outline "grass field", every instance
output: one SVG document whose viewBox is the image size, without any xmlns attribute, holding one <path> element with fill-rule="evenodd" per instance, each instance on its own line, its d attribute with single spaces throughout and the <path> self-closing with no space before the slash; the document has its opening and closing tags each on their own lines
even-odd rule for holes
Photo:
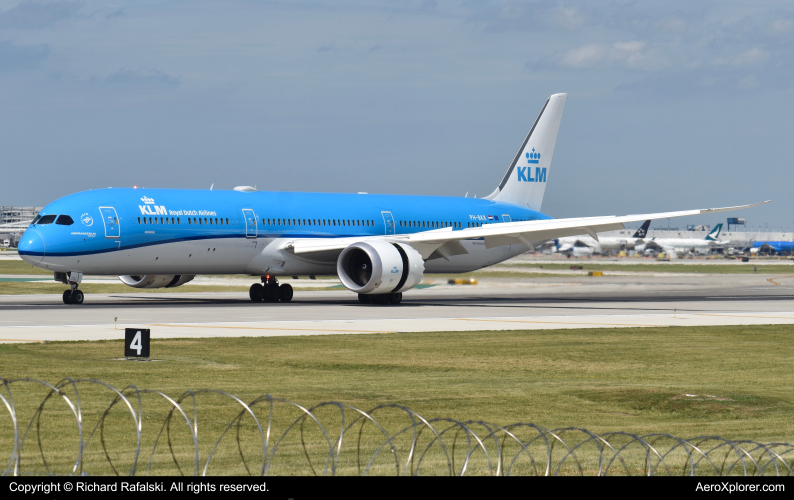
<svg viewBox="0 0 794 500">
<path fill-rule="evenodd" d="M 576 425 L 599 433 L 622 430 L 643 434 L 661 432 L 687 438 L 707 434 L 769 442 L 794 442 L 794 347 L 792 326 L 722 327 L 520 331 L 510 332 L 440 333 L 251 338 L 153 340 L 152 356 L 160 361 L 150 363 L 118 361 L 123 349 L 122 341 L 0 345 L 0 376 L 7 378 L 33 377 L 54 383 L 64 377 L 95 378 L 122 388 L 129 384 L 161 390 L 176 398 L 186 389 L 223 389 L 247 401 L 266 392 L 307 406 L 334 399 L 366 410 L 382 403 L 402 403 L 427 418 L 442 417 L 482 420 L 498 423 L 531 422 L 550 428 Z M 74 418 L 69 419 L 64 404 L 54 404 L 43 420 L 45 450 L 57 469 L 63 470 L 73 458 Z M 199 396 L 199 424 L 203 457 L 235 411 L 216 396 Z M 150 450 L 168 407 L 148 395 L 144 401 L 144 449 Z M 129 417 L 119 408 L 108 427 L 110 447 L 119 450 L 134 444 L 129 431 Z M 28 422 L 45 392 L 17 384 L 14 397 L 23 421 Z M 96 413 L 109 405 L 110 393 L 96 389 L 81 392 L 87 427 L 96 422 Z M 305 473 L 305 460 L 293 433 L 277 473 Z M 233 442 L 227 440 L 212 466 L 215 473 L 242 473 Z M 190 448 L 186 433 L 175 428 L 178 455 L 188 463 Z M 9 418 L 0 413 L 0 450 L 9 450 Z M 154 473 L 176 473 L 164 450 L 155 460 Z M 280 433 L 297 413 L 284 411 L 273 420 L 274 435 Z M 377 419 L 386 426 L 397 426 L 406 420 L 395 412 L 380 412 Z M 240 425 L 251 454 L 257 455 L 251 426 Z M 87 456 L 88 463 L 104 463 L 96 446 Z M 35 444 L 26 453 L 29 468 L 36 469 Z M 344 454 L 342 473 L 354 473 L 354 463 Z M 120 464 L 129 462 L 129 453 L 116 452 Z M 107 473 L 99 464 L 92 472 Z M 321 439 L 318 433 L 306 438 Z"/>
<path fill-rule="evenodd" d="M 33 266 L 21 260 L 2 260 L 0 263 L 0 274 L 38 275 L 53 276 L 52 272 Z"/>
<path fill-rule="evenodd" d="M 615 264 L 611 263 L 591 262 L 578 260 L 562 264 L 552 263 L 537 264 L 505 263 L 500 265 L 524 269 L 530 273 L 533 269 L 554 270 L 569 270 L 571 266 L 581 266 L 583 271 L 613 271 L 659 273 L 693 273 L 716 274 L 754 274 L 754 266 L 752 262 L 739 264 L 681 264 L 674 261 L 669 263 Z M 765 264 L 757 267 L 758 274 L 794 274 L 794 262 L 781 260 L 782 264 Z M 500 266 L 493 266 L 492 270 L 498 270 Z"/>
</svg>

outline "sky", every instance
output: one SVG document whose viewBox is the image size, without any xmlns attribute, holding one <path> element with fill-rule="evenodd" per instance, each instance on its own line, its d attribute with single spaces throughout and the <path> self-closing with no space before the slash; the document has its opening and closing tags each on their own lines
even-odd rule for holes
<svg viewBox="0 0 794 500">
<path fill-rule="evenodd" d="M 542 211 L 554 217 L 615 215 L 740 205 L 769 199 L 773 202 L 760 208 L 673 220 L 671 226 L 725 222 L 725 216 L 747 217 L 749 227 L 794 228 L 794 176 L 790 168 L 794 152 L 794 3 L 779 1 L 522 2 L 477 0 L 297 1 L 31 1 L 0 0 L 0 205 L 44 205 L 64 195 L 91 188 L 141 186 L 153 188 L 230 189 L 238 185 L 254 185 L 260 190 L 356 192 L 485 197 L 498 184 L 549 94 L 568 93 Z"/>
</svg>

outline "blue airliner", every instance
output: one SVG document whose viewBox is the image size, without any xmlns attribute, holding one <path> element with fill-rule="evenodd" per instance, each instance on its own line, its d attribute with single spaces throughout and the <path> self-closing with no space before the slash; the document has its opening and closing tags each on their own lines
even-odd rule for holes
<svg viewBox="0 0 794 500">
<path fill-rule="evenodd" d="M 771 248 L 776 253 L 782 254 L 787 253 L 791 254 L 794 253 L 794 242 L 790 241 L 753 241 L 752 248 L 760 249 L 765 246 Z"/>
<path fill-rule="evenodd" d="M 253 301 L 291 301 L 293 294 L 290 285 L 277 283 L 280 276 L 307 275 L 335 275 L 364 303 L 399 304 L 403 292 L 417 286 L 425 273 L 465 273 L 507 260 L 551 239 L 588 233 L 596 240 L 598 232 L 625 228 L 623 223 L 724 211 L 753 206 L 623 216 L 554 219 L 540 212 L 566 96 L 555 93 L 546 102 L 496 190 L 485 198 L 318 193 L 261 192 L 246 186 L 229 191 L 158 189 L 99 189 L 68 195 L 46 206 L 27 229 L 19 245 L 19 254 L 30 264 L 53 271 L 55 279 L 71 286 L 62 296 L 66 304 L 82 304 L 85 297 L 79 287 L 84 275 L 118 275 L 123 283 L 136 288 L 177 287 L 202 274 L 246 274 L 262 278 L 249 289 Z"/>
</svg>

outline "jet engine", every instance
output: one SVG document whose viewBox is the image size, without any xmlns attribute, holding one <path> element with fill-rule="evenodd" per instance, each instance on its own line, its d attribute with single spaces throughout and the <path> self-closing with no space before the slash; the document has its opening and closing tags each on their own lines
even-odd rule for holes
<svg viewBox="0 0 794 500">
<path fill-rule="evenodd" d="M 119 277 L 122 282 L 127 285 L 136 288 L 171 288 L 180 286 L 194 279 L 195 275 L 124 275 Z"/>
<path fill-rule="evenodd" d="M 361 294 L 376 294 L 399 293 L 414 287 L 421 281 L 424 271 L 424 262 L 420 254 L 410 246 L 399 243 L 393 243 L 380 240 L 372 240 L 364 242 L 358 242 L 344 249 L 338 257 L 337 266 L 337 273 L 345 287 L 354 292 Z"/>
</svg>

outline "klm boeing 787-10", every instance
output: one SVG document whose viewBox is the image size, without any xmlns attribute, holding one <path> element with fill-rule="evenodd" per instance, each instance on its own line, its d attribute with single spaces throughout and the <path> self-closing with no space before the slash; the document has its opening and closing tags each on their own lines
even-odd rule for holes
<svg viewBox="0 0 794 500">
<path fill-rule="evenodd" d="M 417 286 L 425 273 L 459 273 L 472 271 L 507 260 L 551 239 L 587 233 L 597 240 L 597 232 L 624 229 L 624 223 L 725 211 L 751 206 L 620 216 L 554 219 L 540 212 L 544 192 L 551 175 L 551 164 L 566 94 L 553 94 L 546 102 L 497 188 L 486 198 L 285 192 L 263 192 L 241 186 L 233 191 L 160 189 L 100 189 L 68 195 L 47 205 L 27 229 L 19 245 L 19 254 L 28 263 L 54 272 L 55 279 L 69 285 L 63 296 L 64 303 L 81 304 L 85 298 L 79 287 L 84 275 L 118 275 L 123 283 L 136 288 L 179 287 L 200 274 L 245 274 L 262 278 L 249 289 L 253 301 L 291 301 L 293 294 L 289 284 L 278 284 L 278 276 L 305 275 L 337 275 L 346 288 L 358 294 L 361 303 L 400 303 L 403 292 Z"/>
</svg>

